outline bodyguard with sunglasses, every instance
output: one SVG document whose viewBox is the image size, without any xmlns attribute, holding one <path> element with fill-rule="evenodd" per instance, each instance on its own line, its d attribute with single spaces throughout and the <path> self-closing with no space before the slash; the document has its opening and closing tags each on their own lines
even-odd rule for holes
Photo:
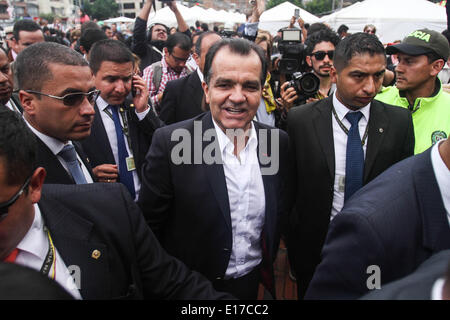
<svg viewBox="0 0 450 320">
<path fill-rule="evenodd" d="M 89 161 L 77 141 L 84 139 L 90 134 L 95 112 L 93 105 L 99 92 L 95 87 L 94 79 L 88 63 L 80 54 L 65 46 L 55 43 L 43 42 L 32 45 L 21 52 L 18 56 L 16 62 L 16 72 L 19 90 L 19 98 L 24 110 L 23 112 L 24 118 L 30 128 L 37 137 L 38 151 L 38 165 L 44 167 L 47 171 L 46 183 L 77 184 L 93 183 L 94 178 Z"/>
<path fill-rule="evenodd" d="M 316 268 L 321 260 L 321 252 L 327 233 L 330 222 L 334 219 L 339 219 L 341 209 L 355 198 L 357 191 L 393 164 L 413 154 L 414 146 L 414 135 L 411 115 L 398 108 L 373 100 L 381 87 L 386 66 L 386 58 L 383 45 L 375 36 L 364 33 L 357 33 L 343 39 L 336 47 L 333 66 L 330 72 L 331 81 L 336 83 L 336 90 L 330 97 L 291 109 L 288 115 L 288 132 L 292 146 L 291 157 L 293 184 L 289 189 L 295 192 L 295 206 L 290 216 L 288 243 L 289 259 L 296 274 L 299 298 L 303 297 Z"/>
</svg>

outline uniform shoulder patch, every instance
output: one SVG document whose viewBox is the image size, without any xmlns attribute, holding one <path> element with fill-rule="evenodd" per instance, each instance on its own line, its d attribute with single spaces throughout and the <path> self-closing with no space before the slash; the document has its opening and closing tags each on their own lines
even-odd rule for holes
<svg viewBox="0 0 450 320">
<path fill-rule="evenodd" d="M 439 131 L 434 131 L 431 136 L 432 143 L 433 145 L 439 141 L 447 138 L 447 134 L 443 131 L 441 131 L 437 130 Z"/>
</svg>

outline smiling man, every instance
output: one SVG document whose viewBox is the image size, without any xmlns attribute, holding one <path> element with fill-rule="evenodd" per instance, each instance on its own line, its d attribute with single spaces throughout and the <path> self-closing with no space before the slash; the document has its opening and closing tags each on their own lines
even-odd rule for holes
<svg viewBox="0 0 450 320">
<path fill-rule="evenodd" d="M 276 254 L 279 239 L 280 219 L 286 211 L 285 185 L 288 138 L 284 132 L 253 121 L 260 102 L 266 71 L 264 54 L 258 46 L 246 40 L 238 39 L 226 39 L 214 44 L 206 56 L 203 87 L 206 99 L 211 111 L 190 119 L 157 130 L 143 168 L 143 180 L 139 203 L 149 224 L 167 251 L 210 279 L 217 290 L 229 292 L 241 299 L 256 299 L 260 280 L 269 290 L 273 291 L 272 262 Z M 263 174 L 268 157 L 279 159 L 278 168 L 274 174 Z M 261 278 L 262 273 L 268 276 Z"/>
<path fill-rule="evenodd" d="M 24 110 L 24 118 L 33 132 L 38 138 L 38 164 L 47 170 L 47 176 L 46 183 L 80 184 L 93 182 L 93 177 L 88 160 L 77 141 L 86 138 L 90 134 L 95 112 L 93 106 L 98 92 L 95 88 L 94 78 L 87 62 L 80 54 L 65 46 L 56 43 L 44 42 L 31 45 L 20 53 L 15 62 L 19 89 L 19 98 Z"/>
<path fill-rule="evenodd" d="M 295 192 L 296 203 L 290 217 L 288 244 L 289 257 L 296 274 L 299 298 L 303 297 L 316 267 L 320 261 L 320 254 L 327 232 L 329 223 L 341 210 L 348 199 L 359 189 L 393 164 L 413 154 L 414 142 L 412 120 L 410 114 L 405 110 L 372 100 L 381 87 L 386 66 L 386 59 L 383 46 L 375 36 L 364 33 L 357 33 L 347 37 L 336 46 L 334 57 L 334 67 L 330 70 L 331 81 L 336 83 L 336 90 L 333 95 L 322 100 L 292 109 L 288 116 L 288 132 L 292 146 L 292 153 L 289 162 L 293 167 L 293 184 L 289 189 Z"/>
<path fill-rule="evenodd" d="M 397 54 L 399 62 L 395 70 L 397 82 L 395 86 L 385 88 L 376 98 L 381 101 L 408 109 L 411 113 L 413 118 L 416 144 L 415 149 L 415 154 L 423 152 L 440 140 L 448 138 L 450 134 L 450 95 L 443 91 L 441 82 L 438 76 L 449 56 L 450 50 L 447 39 L 438 32 L 426 29 L 421 29 L 413 32 L 399 44 L 388 47 L 386 51 L 390 54 Z"/>
</svg>

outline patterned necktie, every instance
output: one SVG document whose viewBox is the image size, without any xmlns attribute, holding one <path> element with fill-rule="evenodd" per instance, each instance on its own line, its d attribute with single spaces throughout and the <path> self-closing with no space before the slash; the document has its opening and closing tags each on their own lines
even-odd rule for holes
<svg viewBox="0 0 450 320">
<path fill-rule="evenodd" d="M 19 251 L 17 248 L 13 250 L 3 261 L 3 262 L 14 263 L 16 259 L 19 252 Z"/>
<path fill-rule="evenodd" d="M 119 164 L 119 172 L 120 182 L 126 186 L 130 193 L 133 199 L 135 198 L 135 192 L 133 176 L 132 171 L 128 171 L 127 163 L 127 159 L 129 156 L 128 152 L 126 148 L 125 140 L 124 135 L 120 121 L 119 116 L 118 110 L 118 106 L 111 106 L 110 104 L 109 109 L 111 110 L 116 132 L 118 152 Z"/>
<path fill-rule="evenodd" d="M 364 160 L 364 155 L 363 148 L 360 136 L 358 124 L 362 116 L 362 112 L 357 112 L 347 113 L 346 117 L 351 124 L 351 126 L 347 138 L 346 161 L 346 171 L 345 184 L 344 203 L 359 189 L 363 186 Z"/>
<path fill-rule="evenodd" d="M 60 155 L 66 163 L 69 171 L 73 178 L 76 184 L 86 184 L 87 182 L 85 177 L 82 171 L 78 161 L 76 152 L 74 147 L 72 144 L 68 144 L 64 146 L 64 148 L 58 153 L 59 157 Z"/>
</svg>

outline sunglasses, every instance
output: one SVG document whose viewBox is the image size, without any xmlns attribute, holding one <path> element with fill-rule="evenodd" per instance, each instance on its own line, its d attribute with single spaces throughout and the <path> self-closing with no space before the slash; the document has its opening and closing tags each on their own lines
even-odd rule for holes
<svg viewBox="0 0 450 320">
<path fill-rule="evenodd" d="M 365 31 L 366 33 L 375 34 L 376 31 L 375 30 L 368 29 Z"/>
<path fill-rule="evenodd" d="M 31 180 L 32 175 L 30 175 L 22 186 L 16 194 L 9 200 L 0 204 L 0 216 L 3 216 L 7 214 L 10 206 L 12 206 L 18 199 L 23 193 L 26 188 L 28 187 Z"/>
<path fill-rule="evenodd" d="M 86 96 L 89 102 L 92 106 L 95 102 L 97 98 L 100 93 L 100 90 L 95 90 L 85 93 L 82 92 L 72 93 L 67 94 L 61 97 L 47 94 L 41 92 L 30 90 L 24 90 L 24 91 L 29 93 L 43 95 L 52 98 L 57 99 L 62 101 L 64 105 L 71 107 L 80 105 L 83 101 Z"/>
<path fill-rule="evenodd" d="M 332 51 L 318 51 L 314 53 L 311 54 L 311 56 L 314 56 L 316 60 L 318 60 L 320 61 L 324 59 L 327 54 L 330 60 L 332 60 L 334 55 L 334 50 L 330 50 Z"/>
</svg>

